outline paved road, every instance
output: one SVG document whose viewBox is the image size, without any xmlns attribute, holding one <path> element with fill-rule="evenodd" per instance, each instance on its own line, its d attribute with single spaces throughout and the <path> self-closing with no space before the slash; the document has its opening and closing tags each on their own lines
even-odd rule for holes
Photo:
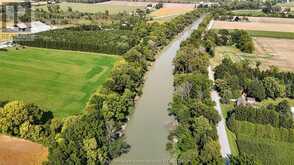
<svg viewBox="0 0 294 165">
<path fill-rule="evenodd" d="M 220 102 L 220 97 L 217 91 L 213 90 L 211 93 L 211 97 L 212 99 L 216 104 L 215 108 L 218 112 L 221 117 L 221 121 L 218 123 L 217 128 L 217 133 L 219 138 L 219 142 L 221 147 L 221 154 L 223 158 L 227 158 L 229 154 L 230 156 L 231 154 L 231 152 L 229 143 L 226 130 L 225 121 L 224 116 L 223 118 Z M 209 73 L 209 79 L 213 81 L 214 81 L 214 73 L 212 70 L 211 66 L 210 65 L 208 69 Z"/>
</svg>

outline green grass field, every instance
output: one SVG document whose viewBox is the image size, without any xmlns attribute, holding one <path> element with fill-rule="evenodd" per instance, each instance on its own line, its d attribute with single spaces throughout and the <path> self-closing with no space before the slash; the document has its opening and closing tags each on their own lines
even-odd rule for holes
<svg viewBox="0 0 294 165">
<path fill-rule="evenodd" d="M 121 5 L 117 5 L 103 4 L 97 3 L 93 4 L 89 3 L 75 3 L 63 2 L 58 4 L 62 10 L 67 11 L 70 6 L 73 10 L 74 11 L 84 12 L 93 13 L 103 12 L 103 13 L 107 10 L 108 10 L 110 14 L 115 14 L 126 11 L 127 12 L 131 12 L 136 10 L 137 9 L 142 9 L 145 7 L 143 6 L 135 6 Z M 35 9 L 40 8 L 47 10 L 47 6 L 37 6 L 39 7 L 35 7 Z"/>
<path fill-rule="evenodd" d="M 56 117 L 64 117 L 82 112 L 89 98 L 105 81 L 111 73 L 111 70 L 116 61 L 120 59 L 120 57 L 93 53 L 88 53 L 68 51 L 48 49 L 32 48 L 20 49 L 22 50 L 10 49 L 6 52 L 0 52 L 0 100 L 22 100 L 30 103 L 34 103 L 53 112 Z"/>
<path fill-rule="evenodd" d="M 245 136 L 242 136 L 238 137 L 237 143 L 241 153 L 243 152 L 249 154 L 253 155 L 263 163 L 261 164 L 268 165 L 293 165 L 294 159 L 294 143 L 290 143 L 275 141 L 273 141 L 269 139 L 257 138 L 259 137 L 253 138 L 249 138 Z"/>
<path fill-rule="evenodd" d="M 261 9 L 258 9 L 254 10 L 236 10 L 232 11 L 234 14 L 239 15 L 252 15 L 253 14 L 259 16 L 260 15 L 264 15 L 264 14 Z"/>
<path fill-rule="evenodd" d="M 292 32 L 279 32 L 263 31 L 253 31 L 249 30 L 247 31 L 251 36 L 256 37 L 261 37 L 276 38 L 294 39 L 294 33 Z"/>
<path fill-rule="evenodd" d="M 245 121 L 234 120 L 233 127 L 234 132 L 237 138 L 236 140 L 238 148 L 240 153 L 244 153 L 253 155 L 263 163 L 261 164 L 269 165 L 278 164 L 285 165 L 289 165 L 293 164 L 294 160 L 294 149 L 293 136 L 294 134 L 293 129 L 277 128 L 267 125 L 257 124 Z"/>
</svg>

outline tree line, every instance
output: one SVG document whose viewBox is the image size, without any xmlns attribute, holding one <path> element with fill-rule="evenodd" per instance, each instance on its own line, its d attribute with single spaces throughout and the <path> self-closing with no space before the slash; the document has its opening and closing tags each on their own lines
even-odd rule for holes
<svg viewBox="0 0 294 165">
<path fill-rule="evenodd" d="M 222 164 L 223 162 L 222 158 L 220 155 L 220 147 L 218 142 L 218 138 L 215 125 L 219 122 L 220 118 L 214 108 L 214 104 L 210 98 L 210 92 L 212 88 L 212 82 L 208 79 L 207 69 L 209 65 L 209 56 L 206 52 L 200 51 L 201 38 L 205 31 L 208 24 L 212 18 L 212 15 L 207 15 L 199 26 L 186 41 L 182 42 L 180 49 L 177 53 L 176 57 L 173 62 L 175 67 L 174 72 L 175 79 L 174 81 L 175 91 L 173 96 L 173 100 L 169 108 L 170 114 L 176 118 L 178 125 L 176 129 L 169 134 L 169 142 L 167 145 L 167 149 L 176 157 L 178 164 Z"/>
<path fill-rule="evenodd" d="M 34 47 L 48 48 L 55 49 L 67 50 L 80 51 L 94 52 L 110 54 L 115 54 L 120 55 L 126 52 L 131 48 L 137 44 L 139 40 L 133 32 L 128 30 L 95 30 L 99 28 L 97 28 L 94 30 L 87 30 L 80 28 L 69 28 L 65 29 L 61 29 L 45 32 L 39 33 L 37 37 L 32 40 L 26 40 L 17 42 L 23 45 Z"/>
<path fill-rule="evenodd" d="M 264 124 L 264 125 L 268 124 L 272 126 L 272 127 L 283 128 L 292 128 L 294 127 L 293 116 L 289 105 L 287 101 L 282 101 L 276 105 L 270 104 L 267 106 L 263 107 L 242 106 L 236 107 L 230 112 L 229 117 L 228 124 L 230 127 L 232 119 L 233 120 L 248 121 L 253 123 Z"/>
</svg>

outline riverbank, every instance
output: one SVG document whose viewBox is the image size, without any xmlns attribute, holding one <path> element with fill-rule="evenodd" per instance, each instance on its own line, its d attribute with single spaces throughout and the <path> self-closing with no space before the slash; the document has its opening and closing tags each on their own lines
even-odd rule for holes
<svg viewBox="0 0 294 165">
<path fill-rule="evenodd" d="M 160 54 L 147 74 L 146 80 L 143 89 L 143 94 L 136 104 L 134 113 L 133 113 L 127 127 L 126 132 L 127 141 L 131 146 L 130 152 L 114 161 L 113 164 L 117 164 L 121 165 L 126 164 L 165 164 L 169 164 L 170 156 L 166 149 L 166 145 L 168 141 L 168 137 L 169 131 L 167 127 L 169 123 L 173 121 L 173 118 L 169 117 L 167 109 L 170 102 L 171 102 L 174 89 L 173 84 L 173 66 L 172 62 L 175 56 L 177 51 L 180 47 L 181 42 L 187 39 L 198 26 L 204 17 L 202 17 L 194 22 L 193 25 L 186 29 L 169 44 Z"/>
</svg>

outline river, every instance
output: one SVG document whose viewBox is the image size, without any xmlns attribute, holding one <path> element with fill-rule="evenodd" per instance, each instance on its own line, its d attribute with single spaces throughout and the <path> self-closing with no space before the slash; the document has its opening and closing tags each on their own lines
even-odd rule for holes
<svg viewBox="0 0 294 165">
<path fill-rule="evenodd" d="M 134 112 L 131 117 L 126 130 L 126 135 L 127 141 L 131 146 L 130 152 L 121 156 L 120 158 L 114 160 L 112 164 L 119 165 L 135 164 L 133 165 L 148 164 L 157 165 L 169 164 L 170 155 L 168 151 L 166 151 L 166 145 L 168 141 L 168 137 L 169 131 L 167 125 L 174 120 L 168 115 L 168 105 L 172 100 L 172 95 L 174 91 L 173 84 L 173 66 L 172 62 L 176 54 L 180 47 L 180 43 L 188 38 L 201 22 L 203 18 L 203 16 L 188 27 L 180 34 L 162 51 L 153 65 L 147 73 L 147 77 L 143 89 L 143 94 L 136 104 Z"/>
</svg>

